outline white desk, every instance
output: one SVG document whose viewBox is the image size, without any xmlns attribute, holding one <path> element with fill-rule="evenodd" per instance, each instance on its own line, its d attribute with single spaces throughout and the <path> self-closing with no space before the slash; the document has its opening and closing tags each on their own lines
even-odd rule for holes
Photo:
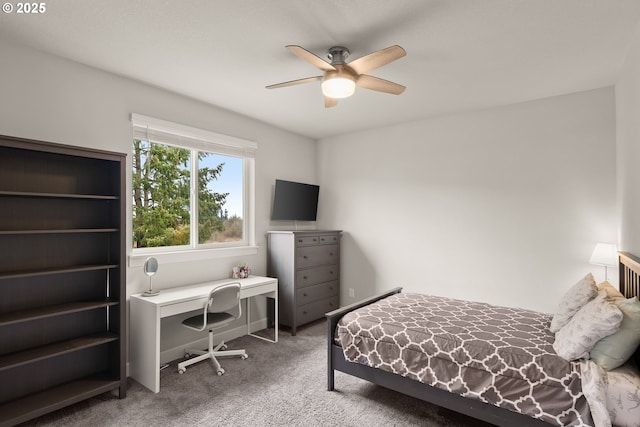
<svg viewBox="0 0 640 427">
<path fill-rule="evenodd" d="M 161 319 L 167 317 L 196 310 L 202 310 L 211 290 L 216 286 L 227 283 L 241 283 L 240 298 L 245 299 L 260 295 L 275 298 L 275 338 L 271 340 L 252 334 L 250 330 L 251 321 L 250 314 L 250 304 L 247 304 L 247 334 L 272 342 L 278 342 L 278 300 L 277 292 L 278 288 L 277 279 L 255 276 L 244 279 L 227 279 L 161 290 L 158 295 L 150 297 L 144 297 L 139 294 L 131 295 L 130 300 L 130 376 L 155 393 L 160 391 L 160 359 Z"/>
</svg>

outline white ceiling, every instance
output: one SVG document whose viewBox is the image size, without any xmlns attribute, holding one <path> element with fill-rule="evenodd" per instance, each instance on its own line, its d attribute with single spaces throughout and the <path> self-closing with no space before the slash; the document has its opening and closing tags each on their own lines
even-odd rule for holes
<svg viewBox="0 0 640 427">
<path fill-rule="evenodd" d="M 318 138 L 454 112 L 506 104 L 613 85 L 640 15 L 640 0 L 241 0 L 46 0 L 46 13 L 37 15 L 0 14 L 0 36 L 67 58 L 167 89 L 314 138 Z M 325 110 L 319 82 L 271 90 L 264 89 L 266 85 L 322 74 L 284 48 L 287 44 L 298 44 L 324 58 L 330 46 L 341 45 L 352 51 L 349 61 L 397 43 L 406 49 L 408 56 L 369 73 L 408 86 L 404 94 L 397 96 L 360 89 L 336 107 Z"/>
</svg>

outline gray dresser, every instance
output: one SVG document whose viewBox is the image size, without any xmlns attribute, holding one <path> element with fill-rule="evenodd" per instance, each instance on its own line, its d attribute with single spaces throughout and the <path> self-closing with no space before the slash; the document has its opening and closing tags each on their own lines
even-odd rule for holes
<svg viewBox="0 0 640 427">
<path fill-rule="evenodd" d="M 323 317 L 325 313 L 333 310 L 339 307 L 340 284 L 340 246 L 341 230 L 307 230 L 303 231 L 268 231 L 268 258 L 267 262 L 268 276 L 278 278 L 279 323 L 290 327 L 292 335 L 296 334 L 297 327 Z"/>
</svg>

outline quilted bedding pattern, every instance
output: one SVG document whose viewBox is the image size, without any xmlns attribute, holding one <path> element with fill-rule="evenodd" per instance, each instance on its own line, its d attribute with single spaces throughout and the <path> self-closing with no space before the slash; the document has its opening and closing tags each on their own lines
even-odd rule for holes
<svg viewBox="0 0 640 427">
<path fill-rule="evenodd" d="M 566 361 L 556 355 L 552 347 L 554 335 L 548 330 L 552 316 L 532 311 L 420 294 L 397 294 L 346 314 L 340 321 L 336 330 L 336 338 L 343 350 L 347 360 L 398 374 L 427 384 L 533 417 L 557 426 L 593 425 L 587 401 L 582 391 L 579 363 Z"/>
</svg>

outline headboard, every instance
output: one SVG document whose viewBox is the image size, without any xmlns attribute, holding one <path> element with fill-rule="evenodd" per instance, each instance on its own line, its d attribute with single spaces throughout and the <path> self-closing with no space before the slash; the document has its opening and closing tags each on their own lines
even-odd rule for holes
<svg viewBox="0 0 640 427">
<path fill-rule="evenodd" d="M 619 252 L 619 288 L 621 293 L 627 298 L 636 297 L 640 297 L 640 258 L 625 252 Z M 634 357 L 637 366 L 640 367 L 640 346 L 636 351 Z"/>
<path fill-rule="evenodd" d="M 619 288 L 621 293 L 627 298 L 629 298 L 640 295 L 640 258 L 626 252 L 619 252 Z"/>
</svg>

